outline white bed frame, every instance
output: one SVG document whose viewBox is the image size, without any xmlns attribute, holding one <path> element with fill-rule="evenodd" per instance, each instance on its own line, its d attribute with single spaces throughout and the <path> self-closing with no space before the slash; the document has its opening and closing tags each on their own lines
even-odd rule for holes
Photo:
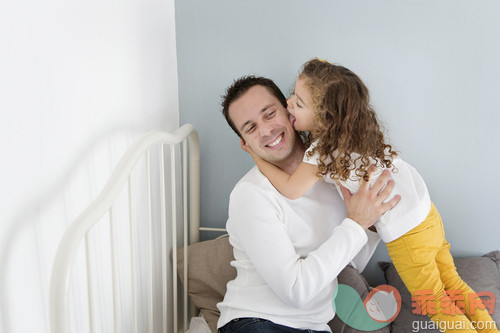
<svg viewBox="0 0 500 333">
<path fill-rule="evenodd" d="M 180 288 L 178 283 L 176 258 L 178 246 L 199 242 L 199 231 L 210 228 L 200 228 L 200 191 L 199 187 L 200 167 L 200 154 L 198 134 L 192 125 L 186 124 L 173 133 L 157 132 L 147 134 L 135 142 L 123 156 L 100 194 L 68 227 L 59 245 L 53 266 L 50 284 L 49 310 L 51 333 L 71 333 L 71 322 L 75 315 L 70 313 L 71 281 L 76 278 L 85 281 L 87 292 L 88 319 L 78 319 L 87 320 L 90 331 L 100 331 L 94 327 L 96 307 L 92 281 L 92 256 L 96 254 L 90 250 L 89 233 L 98 224 L 108 223 L 111 237 L 109 237 L 112 295 L 111 309 L 114 331 L 119 332 L 127 325 L 126 331 L 137 332 L 137 314 L 144 302 L 138 301 L 139 287 L 135 286 L 139 269 L 134 249 L 130 250 L 130 271 L 131 291 L 127 307 L 131 308 L 130 321 L 126 324 L 117 322 L 117 312 L 123 308 L 123 299 L 117 294 L 121 291 L 115 285 L 119 268 L 116 260 L 118 241 L 113 234 L 113 228 L 129 222 L 131 244 L 139 242 L 133 240 L 133 226 L 134 220 L 132 186 L 131 176 L 140 159 L 146 159 L 147 167 L 147 199 L 149 231 L 153 230 L 150 224 L 161 223 L 161 273 L 153 276 L 153 269 L 160 271 L 152 259 L 148 259 L 150 268 L 149 273 L 147 315 L 149 319 L 147 325 L 149 332 L 158 331 L 153 323 L 153 311 L 159 311 L 163 315 L 161 332 L 181 332 L 187 329 L 189 318 L 194 315 L 195 308 L 188 309 L 187 282 L 187 269 L 184 269 L 184 286 L 179 299 L 178 292 Z M 128 210 L 128 218 L 114 218 L 114 204 L 122 192 L 127 192 Z M 153 146 L 158 146 L 159 178 L 160 185 L 151 173 L 151 151 Z M 165 184 L 170 181 L 171 207 L 178 207 L 181 201 L 183 213 L 179 214 L 178 209 L 171 209 L 171 225 L 167 227 L 167 189 Z M 72 268 L 79 252 L 85 251 L 86 272 L 80 272 Z M 154 187 L 159 189 L 160 213 L 154 210 L 150 195 Z M 170 146 L 170 167 L 165 166 L 165 145 Z M 161 291 L 155 289 L 153 280 L 158 281 L 161 275 Z M 184 267 L 188 268 L 187 261 L 186 246 L 184 246 Z M 162 292 L 161 302 L 152 300 Z M 152 220 L 155 215 L 160 216 L 159 223 Z M 183 241 L 178 245 L 179 234 L 183 234 Z M 152 242 L 149 234 L 146 244 Z M 86 277 L 78 277 L 79 273 L 86 274 Z M 154 251 L 149 250 L 150 258 Z M 177 227 L 182 222 L 183 228 Z M 174 294 L 169 296 L 169 290 Z"/>
</svg>

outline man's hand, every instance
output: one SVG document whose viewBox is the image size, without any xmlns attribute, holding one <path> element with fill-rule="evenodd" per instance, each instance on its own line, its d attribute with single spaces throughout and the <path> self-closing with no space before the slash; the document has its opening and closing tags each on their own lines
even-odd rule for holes
<svg viewBox="0 0 500 333">
<path fill-rule="evenodd" d="M 366 230 L 371 226 L 387 211 L 393 208 L 399 201 L 401 197 L 397 195 L 389 201 L 385 203 L 384 202 L 390 195 L 394 186 L 394 180 L 389 180 L 390 174 L 389 170 L 385 170 L 379 177 L 372 187 L 370 187 L 370 180 L 360 179 L 360 190 L 354 195 L 346 188 L 340 185 L 341 190 L 343 195 L 348 215 L 347 217 L 353 220 Z M 370 178 L 377 167 L 372 166 L 368 174 L 368 178 Z"/>
</svg>

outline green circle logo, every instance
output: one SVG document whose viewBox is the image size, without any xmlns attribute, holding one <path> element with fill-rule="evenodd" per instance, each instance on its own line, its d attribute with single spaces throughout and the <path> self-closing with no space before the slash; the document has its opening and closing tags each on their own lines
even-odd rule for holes
<svg viewBox="0 0 500 333">
<path fill-rule="evenodd" d="M 401 297 L 399 292 L 394 287 L 387 285 L 381 285 L 373 289 L 368 295 L 364 301 L 362 301 L 360 295 L 351 287 L 343 284 L 339 284 L 334 292 L 333 304 L 336 315 L 346 324 L 355 329 L 365 331 L 373 331 L 384 327 L 390 324 L 397 316 L 401 308 Z"/>
</svg>

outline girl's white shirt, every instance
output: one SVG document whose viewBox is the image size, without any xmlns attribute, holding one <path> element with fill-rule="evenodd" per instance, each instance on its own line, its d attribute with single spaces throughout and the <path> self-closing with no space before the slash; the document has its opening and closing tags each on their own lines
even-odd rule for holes
<svg viewBox="0 0 500 333">
<path fill-rule="evenodd" d="M 401 199 L 395 207 L 386 213 L 379 219 L 375 225 L 382 240 L 387 243 L 397 239 L 423 222 L 429 213 L 431 206 L 431 200 L 425 183 L 423 179 L 416 169 L 397 156 L 393 161 L 394 169 L 387 169 L 391 172 L 391 176 L 395 183 L 394 188 L 390 196 L 386 201 L 390 200 L 396 195 L 400 195 Z M 346 181 L 340 181 L 340 183 L 354 194 L 359 190 L 359 180 L 353 170 Z M 304 155 L 303 161 L 310 164 L 317 165 L 320 157 L 318 152 L 314 152 L 309 158 L 308 155 L 317 145 L 318 141 L 313 142 Z M 372 185 L 385 169 L 379 166 L 376 171 L 369 180 Z M 323 180 L 328 183 L 334 184 L 341 196 L 342 194 L 338 185 L 329 175 L 326 175 Z"/>
</svg>

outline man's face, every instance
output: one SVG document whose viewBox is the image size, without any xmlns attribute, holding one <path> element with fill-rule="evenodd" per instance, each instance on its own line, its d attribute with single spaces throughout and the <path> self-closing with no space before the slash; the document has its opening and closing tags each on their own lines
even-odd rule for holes
<svg viewBox="0 0 500 333">
<path fill-rule="evenodd" d="M 274 164 L 279 164 L 289 158 L 296 147 L 298 137 L 290 123 L 288 111 L 282 105 L 278 99 L 263 86 L 258 85 L 252 87 L 243 95 L 232 103 L 229 107 L 229 116 L 245 141 L 258 156 Z"/>
</svg>

